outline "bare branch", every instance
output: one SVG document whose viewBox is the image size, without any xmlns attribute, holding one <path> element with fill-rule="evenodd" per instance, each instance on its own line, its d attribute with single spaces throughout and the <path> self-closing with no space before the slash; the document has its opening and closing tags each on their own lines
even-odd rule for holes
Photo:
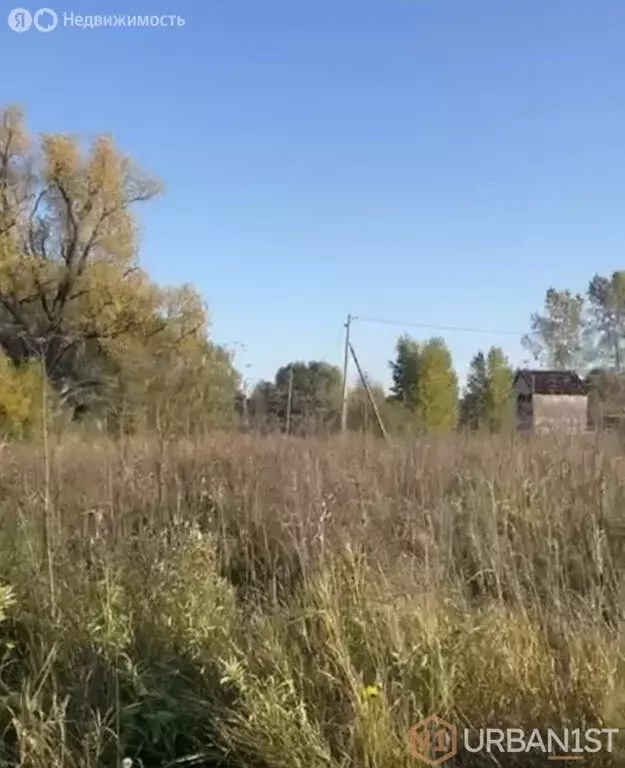
<svg viewBox="0 0 625 768">
<path fill-rule="evenodd" d="M 35 221 L 39 206 L 44 198 L 49 188 L 44 187 L 37 196 L 33 208 L 29 217 L 28 234 L 28 243 L 30 247 L 30 251 L 31 255 L 37 255 L 34 243 L 34 231 L 33 222 Z"/>
<path fill-rule="evenodd" d="M 78 244 L 79 232 L 79 225 L 77 221 L 73 207 L 73 202 L 62 184 L 57 179 L 54 185 L 61 195 L 64 202 L 68 220 L 71 227 L 71 233 L 68 248 L 62 248 L 62 257 L 69 269 L 73 266 L 74 261 Z"/>
</svg>

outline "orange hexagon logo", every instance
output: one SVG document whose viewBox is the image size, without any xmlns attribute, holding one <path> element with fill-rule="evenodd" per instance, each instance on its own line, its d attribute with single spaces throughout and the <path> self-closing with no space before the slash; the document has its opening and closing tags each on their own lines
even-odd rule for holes
<svg viewBox="0 0 625 768">
<path fill-rule="evenodd" d="M 451 759 L 457 752 L 457 728 L 436 715 L 432 715 L 414 725 L 410 730 L 410 747 L 411 753 L 414 757 L 430 766 L 438 766 Z"/>
</svg>

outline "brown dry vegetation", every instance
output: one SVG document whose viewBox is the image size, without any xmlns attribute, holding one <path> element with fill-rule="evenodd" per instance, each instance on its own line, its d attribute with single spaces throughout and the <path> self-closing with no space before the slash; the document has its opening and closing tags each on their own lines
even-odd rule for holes
<svg viewBox="0 0 625 768">
<path fill-rule="evenodd" d="M 625 478 L 617 444 L 474 438 L 433 440 L 391 448 L 376 442 L 267 439 L 225 435 L 200 443 L 71 441 L 50 445 L 48 462 L 40 446 L 4 446 L 0 470 L 0 765 L 30 768 L 114 768 L 126 757 L 147 768 L 190 765 L 271 768 L 397 768 L 420 765 L 408 752 L 408 731 L 416 720 L 435 712 L 462 726 L 620 727 L 625 703 L 621 607 L 625 517 Z M 451 765 L 494 765 L 460 756 Z M 512 754 L 499 763 L 514 765 Z M 523 754 L 517 765 L 532 764 Z"/>
</svg>

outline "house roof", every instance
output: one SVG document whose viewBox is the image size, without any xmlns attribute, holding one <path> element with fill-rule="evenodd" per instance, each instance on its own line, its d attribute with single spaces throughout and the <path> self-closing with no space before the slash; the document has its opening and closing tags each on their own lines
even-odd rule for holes
<svg viewBox="0 0 625 768">
<path fill-rule="evenodd" d="M 522 369 L 517 371 L 515 378 L 515 383 L 520 376 L 525 379 L 533 394 L 548 395 L 583 395 L 587 394 L 584 383 L 575 371 L 549 370 L 540 370 Z"/>
</svg>

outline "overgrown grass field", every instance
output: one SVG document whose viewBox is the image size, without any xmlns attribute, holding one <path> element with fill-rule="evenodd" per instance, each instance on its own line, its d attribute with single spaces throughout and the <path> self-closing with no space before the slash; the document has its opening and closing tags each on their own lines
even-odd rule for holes
<svg viewBox="0 0 625 768">
<path fill-rule="evenodd" d="M 30 768 L 92 768 L 200 766 L 275 768 L 400 768 L 421 765 L 409 751 L 409 728 L 418 720 L 435 712 L 461 727 L 618 727 L 624 724 L 625 680 L 623 673 L 622 573 L 625 562 L 625 468 L 616 442 L 456 438 L 389 447 L 376 442 L 220 436 L 202 443 L 129 441 L 124 444 L 69 439 L 46 446 L 6 445 L 0 460 L 0 765 Z M 449 765 L 495 765 L 491 758 L 459 754 Z M 529 755 L 499 755 L 499 765 L 532 765 Z M 619 765 L 624 758 L 604 753 L 583 765 Z"/>
</svg>

